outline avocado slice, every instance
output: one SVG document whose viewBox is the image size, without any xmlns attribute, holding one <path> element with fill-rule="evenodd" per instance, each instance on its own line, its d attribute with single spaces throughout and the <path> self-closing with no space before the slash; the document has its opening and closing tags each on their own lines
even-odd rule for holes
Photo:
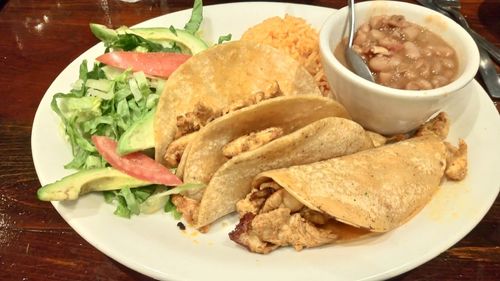
<svg viewBox="0 0 500 281">
<path fill-rule="evenodd" d="M 129 31 L 146 39 L 159 42 L 166 41 L 174 41 L 184 46 L 190 50 L 192 55 L 196 54 L 208 48 L 208 44 L 196 36 L 184 30 L 179 29 L 175 29 L 176 32 L 174 33 L 168 28 L 133 28 L 131 29 L 125 30 L 125 32 Z"/>
<path fill-rule="evenodd" d="M 83 170 L 50 184 L 44 186 L 38 189 L 37 194 L 38 199 L 44 201 L 52 201 L 75 200 L 81 195 L 94 191 L 114 190 L 124 188 L 131 188 L 149 185 L 152 183 L 137 179 L 108 166 L 107 168 L 99 168 L 87 170 Z"/>
<path fill-rule="evenodd" d="M 129 154 L 133 152 L 145 150 L 150 148 L 154 148 L 155 144 L 154 139 L 154 118 L 155 110 L 152 110 L 134 123 L 123 133 L 118 142 L 117 148 L 117 152 L 121 155 Z"/>
<path fill-rule="evenodd" d="M 181 45 L 190 51 L 192 55 L 196 54 L 208 48 L 208 46 L 206 42 L 194 35 L 184 30 L 179 29 L 175 29 L 175 34 L 170 28 L 129 28 L 124 26 L 115 30 L 107 28 L 106 26 L 99 24 L 91 23 L 90 28 L 93 34 L 99 39 L 104 42 L 110 42 L 116 39 L 119 34 L 132 33 L 149 40 L 161 43 L 166 42 L 175 42 Z"/>
</svg>

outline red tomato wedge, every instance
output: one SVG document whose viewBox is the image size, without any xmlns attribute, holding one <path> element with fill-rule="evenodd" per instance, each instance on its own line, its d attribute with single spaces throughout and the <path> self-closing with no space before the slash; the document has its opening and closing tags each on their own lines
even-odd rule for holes
<svg viewBox="0 0 500 281">
<path fill-rule="evenodd" d="M 191 57 L 190 55 L 174 53 L 158 52 L 149 53 L 131 52 L 118 51 L 114 52 L 106 53 L 96 58 L 96 60 L 107 65 L 122 69 L 127 69 L 131 68 L 134 72 L 141 71 L 148 75 L 166 78 L 188 59 Z"/>
<path fill-rule="evenodd" d="M 108 137 L 92 135 L 92 140 L 98 151 L 108 163 L 110 163 L 112 167 L 133 177 L 154 183 L 170 186 L 176 186 L 182 184 L 182 181 L 168 169 L 142 153 L 138 152 L 131 153 L 124 156 L 121 156 L 116 152 L 117 142 Z"/>
</svg>

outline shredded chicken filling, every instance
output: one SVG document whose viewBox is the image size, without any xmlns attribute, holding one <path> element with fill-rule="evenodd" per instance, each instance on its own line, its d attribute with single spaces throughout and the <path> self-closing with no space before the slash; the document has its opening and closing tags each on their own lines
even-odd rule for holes
<svg viewBox="0 0 500 281">
<path fill-rule="evenodd" d="M 184 150 L 189 142 L 198 130 L 205 126 L 212 121 L 226 114 L 258 103 L 262 101 L 284 95 L 283 94 L 276 80 L 267 88 L 263 91 L 258 92 L 246 99 L 235 103 L 223 109 L 215 109 L 201 102 L 195 104 L 193 111 L 185 114 L 177 116 L 177 130 L 174 141 L 168 147 L 164 157 L 169 167 L 177 167 Z M 186 136 L 192 136 L 190 138 Z"/>
<path fill-rule="evenodd" d="M 460 138 L 458 148 L 455 147 L 448 143 L 446 143 L 448 151 L 447 160 L 447 166 L 445 172 L 446 177 L 452 180 L 459 181 L 464 179 L 468 171 L 467 166 L 468 161 L 467 158 L 467 144 Z"/>
<path fill-rule="evenodd" d="M 183 136 L 173 141 L 168 147 L 165 154 L 164 158 L 168 167 L 171 168 L 177 167 L 181 159 L 183 153 L 187 146 L 192 140 L 196 136 L 196 132 L 195 132 Z"/>
<path fill-rule="evenodd" d="M 223 155 L 228 158 L 231 158 L 244 152 L 254 150 L 278 138 L 284 134 L 283 129 L 278 127 L 271 127 L 257 132 L 253 132 L 247 135 L 242 136 L 232 141 L 224 146 L 222 150 Z"/>
<path fill-rule="evenodd" d="M 332 217 L 310 209 L 306 207 L 285 190 L 273 182 L 263 184 L 247 195 L 245 199 L 239 201 L 236 206 L 237 210 L 241 217 L 240 221 L 235 230 L 228 234 L 232 240 L 253 252 L 264 254 L 268 253 L 279 247 L 286 246 L 293 246 L 297 251 L 306 248 L 315 247 L 333 242 L 339 237 L 326 226 L 335 220 Z"/>
<path fill-rule="evenodd" d="M 445 139 L 447 136 L 449 131 L 450 123 L 448 118 L 445 112 L 440 112 L 438 115 L 420 126 L 416 133 L 416 136 L 420 136 L 432 134 L 436 135 L 442 139 Z"/>
<path fill-rule="evenodd" d="M 194 222 L 194 221 L 197 216 L 199 208 L 199 202 L 193 199 L 191 199 L 181 195 L 176 195 L 172 196 L 172 202 L 176 207 L 176 208 L 182 215 L 186 222 L 193 226 Z"/>
</svg>

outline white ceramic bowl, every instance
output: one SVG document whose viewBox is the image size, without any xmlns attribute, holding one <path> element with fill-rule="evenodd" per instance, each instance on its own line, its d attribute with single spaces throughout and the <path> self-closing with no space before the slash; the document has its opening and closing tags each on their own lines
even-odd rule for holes
<svg viewBox="0 0 500 281">
<path fill-rule="evenodd" d="M 452 83 L 436 89 L 415 91 L 390 88 L 366 80 L 356 75 L 339 62 L 333 53 L 342 38 L 347 37 L 346 19 L 348 8 L 344 7 L 336 12 L 327 19 L 320 32 L 319 38 L 322 61 L 326 76 L 338 101 L 343 104 L 355 120 L 366 128 L 384 134 L 393 134 L 407 132 L 417 127 L 455 98 L 463 97 L 468 94 L 462 90 L 474 77 L 479 65 L 479 54 L 476 44 L 468 33 L 451 19 L 431 10 L 417 5 L 394 1 L 371 1 L 355 4 L 356 18 L 356 29 L 362 24 L 368 21 L 371 16 L 378 15 L 404 15 L 407 20 L 422 26 L 437 34 L 456 50 L 459 62 L 459 68 L 457 77 Z"/>
</svg>

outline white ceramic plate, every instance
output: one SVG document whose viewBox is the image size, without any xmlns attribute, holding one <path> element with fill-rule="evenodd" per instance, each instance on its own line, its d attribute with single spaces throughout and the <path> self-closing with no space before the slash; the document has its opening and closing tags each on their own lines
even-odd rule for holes
<svg viewBox="0 0 500 281">
<path fill-rule="evenodd" d="M 453 121 L 449 139 L 455 143 L 458 138 L 465 138 L 469 146 L 470 168 L 468 178 L 460 183 L 445 183 L 429 205 L 407 224 L 391 232 L 378 237 L 346 244 L 328 246 L 296 252 L 292 249 L 282 249 L 267 255 L 252 254 L 230 241 L 227 235 L 234 227 L 237 217 L 228 217 L 213 226 L 208 234 L 202 235 L 191 229 L 182 232 L 177 228 L 175 220 L 168 214 L 141 215 L 128 220 L 113 216 L 114 207 L 105 203 L 101 194 L 90 194 L 74 202 L 53 202 L 54 206 L 66 221 L 85 239 L 102 252 L 130 268 L 157 279 L 180 280 L 217 280 L 227 278 L 246 280 L 272 279 L 277 280 L 368 280 L 388 278 L 402 273 L 416 267 L 441 253 L 461 239 L 481 220 L 496 198 L 500 185 L 497 173 L 500 166 L 500 152 L 498 144 L 500 137 L 500 117 L 484 90 L 474 81 L 468 85 L 470 96 L 468 100 L 457 101 L 447 109 Z M 47 91 L 38 108 L 32 129 L 32 150 L 35 167 L 41 183 L 47 184 L 71 173 L 62 166 L 71 160 L 70 148 L 61 134 L 60 122 L 49 106 L 52 94 L 69 91 L 71 83 L 77 79 L 79 63 L 85 58 L 91 61 L 104 51 L 103 44 L 98 44 L 73 61 L 56 79 Z M 236 40 L 249 27 L 271 16 L 282 16 L 286 13 L 305 18 L 319 30 L 322 22 L 335 10 L 319 7 L 280 3 L 261 3 L 237 3 L 204 7 L 203 36 L 215 42 L 219 35 L 231 33 Z M 183 11 L 162 16 L 145 22 L 140 26 L 182 26 L 190 16 L 190 11 Z"/>
</svg>

